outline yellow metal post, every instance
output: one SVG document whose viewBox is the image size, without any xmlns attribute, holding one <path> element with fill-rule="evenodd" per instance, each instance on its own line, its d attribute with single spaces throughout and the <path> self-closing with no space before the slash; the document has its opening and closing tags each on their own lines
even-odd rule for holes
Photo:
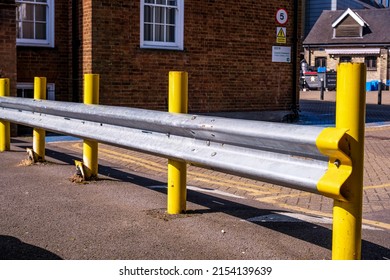
<svg viewBox="0 0 390 280">
<path fill-rule="evenodd" d="M 83 162 L 85 169 L 85 178 L 88 179 L 97 178 L 98 174 L 98 142 L 91 140 L 84 140 L 83 145 Z M 84 104 L 99 104 L 99 74 L 84 74 Z"/>
<path fill-rule="evenodd" d="M 37 162 L 38 161 L 44 161 L 45 159 L 45 141 L 46 131 L 42 129 L 37 128 L 33 128 L 33 151 L 36 157 Z M 46 98 L 46 94 L 47 82 L 45 77 L 35 77 L 34 80 L 34 99 L 39 100 L 45 100 Z"/>
<path fill-rule="evenodd" d="M 187 166 L 186 162 L 168 159 L 168 187 L 167 194 L 168 192 L 167 213 L 170 214 L 178 214 L 186 212 L 186 198 L 187 194 L 186 185 L 186 180 Z M 168 111 L 171 113 L 188 113 L 188 73 L 184 72 L 178 72 L 174 71 L 169 73 L 169 98 Z"/>
<path fill-rule="evenodd" d="M 366 72 L 366 66 L 362 63 L 342 63 L 338 66 L 337 73 L 336 119 L 336 128 L 347 128 L 349 150 L 352 163 L 352 172 L 341 190 L 347 201 L 334 200 L 333 213 L 332 259 L 337 260 L 348 260 L 361 259 L 362 210 L 363 186 L 364 139 L 366 92 L 365 94 Z"/>
<path fill-rule="evenodd" d="M 0 152 L 9 151 L 10 149 L 10 123 L 6 121 L 1 121 L 0 119 Z M 10 80 L 7 78 L 3 78 L 1 79 L 0 80 L 0 96 L 9 96 L 10 94 Z"/>
</svg>

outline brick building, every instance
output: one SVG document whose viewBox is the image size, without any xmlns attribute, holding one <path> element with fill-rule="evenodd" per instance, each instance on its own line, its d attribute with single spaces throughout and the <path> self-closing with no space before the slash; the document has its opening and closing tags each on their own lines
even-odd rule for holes
<svg viewBox="0 0 390 280">
<path fill-rule="evenodd" d="M 293 38 L 300 38 L 297 26 L 300 1 L 252 1 L 210 0 L 206 1 L 184 0 L 142 0 L 138 1 L 118 0 L 4 0 L 0 5 L 0 62 L 1 76 L 13 78 L 12 95 L 31 97 L 33 76 L 47 76 L 49 99 L 69 101 L 80 101 L 82 97 L 82 78 L 85 73 L 100 73 L 100 103 L 160 110 L 167 110 L 168 71 L 185 71 L 189 72 L 189 111 L 194 112 L 275 110 L 289 110 L 296 105 L 297 88 L 295 78 L 299 65 L 296 61 L 296 47 L 300 42 Z M 279 8 L 284 8 L 288 18 L 286 22 L 278 23 L 275 17 Z M 277 41 L 277 30 L 282 30 L 282 39 Z M 284 47 L 282 52 L 277 52 L 277 46 Z"/>
</svg>

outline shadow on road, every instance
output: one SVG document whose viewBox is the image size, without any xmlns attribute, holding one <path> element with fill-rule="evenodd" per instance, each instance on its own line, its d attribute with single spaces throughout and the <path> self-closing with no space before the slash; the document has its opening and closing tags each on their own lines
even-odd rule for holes
<svg viewBox="0 0 390 280">
<path fill-rule="evenodd" d="M 292 222 L 252 222 L 258 225 L 278 232 L 310 243 L 331 250 L 332 238 L 332 230 L 323 226 L 302 221 L 296 221 Z M 270 215 L 276 213 L 276 212 L 268 210 L 260 209 L 246 205 L 200 193 L 188 191 L 188 201 L 204 206 L 209 208 L 208 212 L 222 212 L 241 219 L 246 220 L 253 217 Z M 390 249 L 374 243 L 362 239 L 362 260 L 381 260 L 390 258 Z M 280 215 L 284 213 L 278 210 L 276 214 Z M 218 200 L 218 204 L 212 202 Z M 291 212 L 285 211 L 283 212 L 287 214 Z"/>
<path fill-rule="evenodd" d="M 14 237 L 10 236 L 0 235 L 0 260 L 61 260 L 62 258 L 55 254 L 42 248 L 34 246 L 30 244 L 25 243 L 18 239 Z"/>
<path fill-rule="evenodd" d="M 261 209 L 244 204 L 202 193 L 188 190 L 187 200 L 191 202 L 207 208 L 200 210 L 189 210 L 187 214 L 202 214 L 220 212 L 245 220 L 254 217 L 273 214 L 273 210 Z M 255 224 L 310 243 L 331 250 L 332 232 L 329 228 L 306 222 L 300 221 L 298 222 L 268 222 L 262 223 L 254 222 Z M 127 171 L 99 164 L 99 174 L 103 175 L 118 181 L 127 182 L 144 187 L 149 187 L 166 185 L 166 182 L 162 182 L 133 174 Z M 362 259 L 369 260 L 377 260 L 386 258 L 390 258 L 390 249 L 368 241 L 362 240 Z M 28 251 L 28 243 L 23 248 L 23 243 L 10 239 L 8 248 L 12 247 L 18 249 L 16 254 L 20 256 L 20 253 L 27 252 L 25 259 L 37 259 L 41 257 L 49 259 L 57 257 L 49 252 L 46 256 L 42 251 L 40 255 L 38 247 L 36 255 L 33 250 Z M 73 165 L 75 157 L 67 154 L 49 149 L 46 149 L 47 156 L 62 162 Z M 19 141 L 16 146 L 23 148 L 32 144 Z M 156 191 L 166 194 L 166 188 L 151 188 Z M 0 245 L 6 244 L 4 240 Z M 282 213 L 277 209 L 278 214 Z M 15 245 L 19 244 L 19 248 Z"/>
<path fill-rule="evenodd" d="M 331 101 L 311 100 L 300 100 L 300 109 L 299 118 L 296 124 L 308 125 L 331 126 L 335 126 L 335 117 L 336 103 Z M 370 124 L 381 125 L 379 124 L 390 122 L 390 105 L 386 105 L 366 104 L 366 124 Z"/>
</svg>

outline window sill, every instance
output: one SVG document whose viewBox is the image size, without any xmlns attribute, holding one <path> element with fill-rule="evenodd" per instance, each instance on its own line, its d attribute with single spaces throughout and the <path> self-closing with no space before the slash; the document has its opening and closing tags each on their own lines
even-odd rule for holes
<svg viewBox="0 0 390 280">
<path fill-rule="evenodd" d="M 50 48 L 54 48 L 54 43 L 50 42 L 18 42 L 17 40 L 16 45 L 18 47 L 37 47 Z"/>
<path fill-rule="evenodd" d="M 139 45 L 141 49 L 146 49 L 163 50 L 179 51 L 183 51 L 185 49 L 181 46 L 175 45 L 160 45 L 148 44 Z"/>
</svg>

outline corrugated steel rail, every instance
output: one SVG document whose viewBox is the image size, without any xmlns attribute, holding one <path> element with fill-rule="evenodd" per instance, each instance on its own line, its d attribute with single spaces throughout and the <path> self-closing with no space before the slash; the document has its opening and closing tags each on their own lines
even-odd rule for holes
<svg viewBox="0 0 390 280">
<path fill-rule="evenodd" d="M 88 105 L 76 103 L 40 100 L 11 97 L 0 97 L 0 119 L 37 128 L 117 146 L 176 160 L 184 161 L 190 164 L 305 191 L 324 194 L 317 186 L 329 169 L 329 154 L 316 144 L 324 128 L 318 127 L 235 119 L 186 114 L 178 114 L 140 109 L 98 105 Z M 339 131 L 336 141 L 340 140 L 344 133 Z M 330 196 L 335 196 L 331 190 Z"/>
</svg>

